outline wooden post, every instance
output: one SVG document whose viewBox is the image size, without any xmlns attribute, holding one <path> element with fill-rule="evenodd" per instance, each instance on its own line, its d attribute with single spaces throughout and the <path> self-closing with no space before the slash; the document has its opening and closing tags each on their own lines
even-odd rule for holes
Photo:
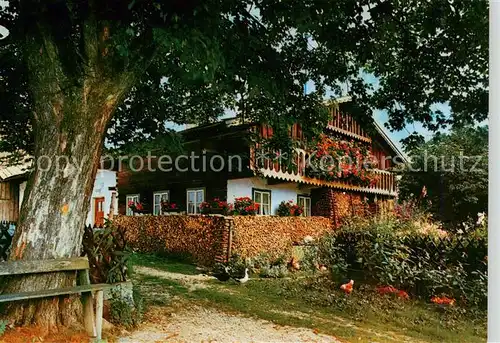
<svg viewBox="0 0 500 343">
<path fill-rule="evenodd" d="M 111 195 L 110 212 L 109 210 L 108 219 L 111 220 L 112 220 L 114 216 L 114 208 L 116 197 L 116 192 L 113 191 Z"/>
<path fill-rule="evenodd" d="M 82 301 L 84 316 L 84 326 L 86 331 L 88 335 L 92 337 L 96 337 L 96 329 L 94 323 L 94 313 L 93 309 L 92 296 L 91 292 L 82 293 Z M 86 269 L 79 272 L 79 281 L 80 285 L 89 285 L 90 283 L 89 271 L 90 270 Z"/>
<path fill-rule="evenodd" d="M 97 340 L 101 340 L 102 338 L 102 330 L 103 310 L 103 300 L 104 302 L 103 294 L 103 290 L 98 290 L 96 293 L 96 322 Z"/>
<path fill-rule="evenodd" d="M 228 240 L 227 255 L 226 259 L 228 263 L 231 259 L 231 255 L 233 236 L 233 229 L 232 220 L 231 218 L 229 223 L 226 219 L 226 223 L 224 224 L 229 224 L 228 233 Z"/>
</svg>

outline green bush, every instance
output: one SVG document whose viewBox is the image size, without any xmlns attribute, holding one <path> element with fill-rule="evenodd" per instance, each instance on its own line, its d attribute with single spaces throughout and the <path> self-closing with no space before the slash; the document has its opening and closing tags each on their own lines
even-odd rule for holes
<svg viewBox="0 0 500 343">
<path fill-rule="evenodd" d="M 288 262 L 284 256 L 277 258 L 273 258 L 266 254 L 260 254 L 260 255 L 250 258 L 243 259 L 237 255 L 233 255 L 229 264 L 229 268 L 234 271 L 238 271 L 241 272 L 247 267 L 254 272 L 256 272 L 260 277 L 273 278 L 281 278 L 287 276 L 289 273 L 287 266 L 287 262 Z"/>
<path fill-rule="evenodd" d="M 261 267 L 261 268 L 259 272 L 259 276 L 265 278 L 281 278 L 286 277 L 289 273 L 288 268 L 284 265 L 270 265 L 268 266 Z"/>
<path fill-rule="evenodd" d="M 128 246 L 125 239 L 123 230 L 113 226 L 112 222 L 106 221 L 103 229 L 94 229 L 89 226 L 85 228 L 83 240 L 83 250 L 89 259 L 90 269 L 90 275 L 92 283 L 114 283 L 126 281 L 130 270 L 128 262 L 132 252 Z"/>
<path fill-rule="evenodd" d="M 323 237 L 319 242 L 315 251 L 311 250 L 311 256 L 306 256 L 309 265 L 321 263 L 327 265 L 335 278 L 347 277 L 381 285 L 391 285 L 417 296 L 428 299 L 432 296 L 444 294 L 456 298 L 458 302 L 483 309 L 487 306 L 487 267 L 485 259 L 487 248 L 486 240 L 478 235 L 457 237 L 450 235 L 445 238 L 425 234 L 411 229 L 412 224 L 408 223 L 404 228 L 397 227 L 397 220 L 363 220 L 358 223 L 350 222 L 334 233 Z"/>
<path fill-rule="evenodd" d="M 290 201 L 282 201 L 279 205 L 277 211 L 278 216 L 298 216 L 302 215 L 304 211 L 303 207 L 300 206 L 296 204 L 294 204 L 292 200 L 288 200 Z"/>
</svg>

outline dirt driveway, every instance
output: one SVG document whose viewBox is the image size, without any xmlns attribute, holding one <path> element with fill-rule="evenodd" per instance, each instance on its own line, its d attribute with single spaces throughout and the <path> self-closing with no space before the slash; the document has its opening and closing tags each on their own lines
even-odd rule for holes
<svg viewBox="0 0 500 343">
<path fill-rule="evenodd" d="M 213 343 L 256 342 L 277 343 L 308 342 L 335 343 L 340 342 L 333 337 L 321 334 L 315 334 L 313 330 L 304 328 L 286 327 L 278 326 L 270 322 L 261 320 L 223 313 L 216 310 L 194 306 L 175 313 L 162 313 L 161 308 L 156 308 L 148 313 L 149 319 L 147 324 L 127 337 L 120 338 L 119 343 L 160 342 Z"/>
<path fill-rule="evenodd" d="M 180 343 L 237 343 L 297 343 L 308 342 L 335 343 L 339 342 L 336 338 L 322 334 L 317 334 L 313 330 L 306 328 L 289 327 L 276 325 L 271 322 L 234 314 L 228 314 L 212 308 L 208 309 L 197 305 L 190 305 L 176 308 L 169 306 L 151 306 L 146 316 L 145 323 L 137 330 L 118 339 L 119 343 L 161 343 L 165 342 Z M 212 277 L 197 275 L 187 275 L 168 272 L 142 266 L 134 268 L 135 273 L 181 281 L 191 289 L 205 287 L 203 282 Z M 163 294 L 157 294 L 158 298 Z"/>
</svg>

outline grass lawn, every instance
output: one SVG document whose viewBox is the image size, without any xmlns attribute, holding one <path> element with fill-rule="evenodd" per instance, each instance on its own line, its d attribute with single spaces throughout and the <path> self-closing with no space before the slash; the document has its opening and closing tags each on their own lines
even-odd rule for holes
<svg viewBox="0 0 500 343">
<path fill-rule="evenodd" d="M 134 278 L 138 283 L 148 304 L 161 305 L 163 300 L 156 294 L 167 293 L 179 302 L 191 302 L 216 308 L 228 312 L 235 312 L 271 321 L 277 324 L 311 328 L 349 342 L 486 342 L 486 314 L 481 319 L 476 319 L 459 308 L 441 308 L 417 300 L 401 300 L 391 296 L 383 297 L 375 293 L 371 288 L 355 285 L 355 291 L 349 296 L 345 296 L 329 279 L 326 274 L 307 275 L 298 273 L 287 279 L 262 279 L 255 276 L 246 284 L 240 285 L 234 282 L 223 283 L 216 280 L 203 281 L 204 287 L 193 287 L 180 280 L 169 279 L 160 275 L 146 275 L 142 273 L 135 273 Z M 132 258 L 132 265 L 153 268 L 157 270 L 188 275 L 200 274 L 194 265 L 152 255 L 135 254 Z M 148 294 L 152 289 L 156 290 L 153 295 Z"/>
</svg>

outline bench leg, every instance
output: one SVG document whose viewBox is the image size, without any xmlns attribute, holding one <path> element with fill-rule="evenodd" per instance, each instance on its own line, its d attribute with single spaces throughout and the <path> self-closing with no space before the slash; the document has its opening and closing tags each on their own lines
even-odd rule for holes
<svg viewBox="0 0 500 343">
<path fill-rule="evenodd" d="M 84 317 L 84 323 L 85 329 L 88 335 L 92 337 L 96 337 L 96 329 L 94 323 L 94 316 L 93 301 L 91 292 L 86 293 L 82 294 L 82 298 Z"/>
<path fill-rule="evenodd" d="M 102 338 L 102 330 L 103 310 L 103 291 L 99 289 L 96 293 L 96 326 L 97 340 L 101 340 Z"/>
</svg>

